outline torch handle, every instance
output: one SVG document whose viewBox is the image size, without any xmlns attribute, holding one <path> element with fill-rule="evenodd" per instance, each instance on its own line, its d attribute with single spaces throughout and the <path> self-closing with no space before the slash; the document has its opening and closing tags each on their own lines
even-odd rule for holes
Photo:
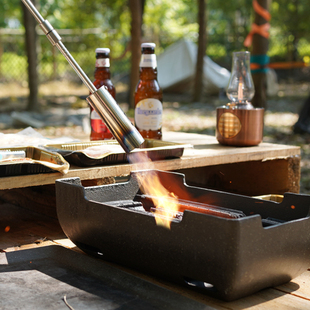
<svg viewBox="0 0 310 310">
<path fill-rule="evenodd" d="M 84 84 L 88 87 L 89 91 L 93 94 L 97 90 L 96 88 L 88 77 L 78 64 L 64 45 L 61 40 L 61 38 L 57 32 L 47 20 L 45 20 L 37 10 L 30 0 L 22 0 L 22 1 L 35 18 L 39 24 L 41 28 L 53 46 L 56 46 L 76 72 Z"/>
<path fill-rule="evenodd" d="M 131 152 L 134 148 L 138 148 L 144 141 L 143 137 L 140 134 L 125 115 L 114 99 L 109 93 L 105 87 L 103 86 L 97 90 L 97 89 L 64 46 L 59 35 L 47 20 L 44 20 L 40 14 L 29 0 L 22 0 L 25 5 L 34 16 L 43 31 L 54 47 L 55 45 L 64 56 L 90 91 L 91 95 L 87 99 L 88 103 L 94 108 L 106 124 L 115 138 L 117 139 L 119 143 L 127 153 Z"/>
</svg>

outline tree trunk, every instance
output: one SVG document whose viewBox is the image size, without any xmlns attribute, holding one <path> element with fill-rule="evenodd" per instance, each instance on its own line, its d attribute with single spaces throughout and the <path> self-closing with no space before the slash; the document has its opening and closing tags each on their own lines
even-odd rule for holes
<svg viewBox="0 0 310 310">
<path fill-rule="evenodd" d="M 207 3 L 206 5 L 207 0 L 198 0 L 198 19 L 199 27 L 198 48 L 196 66 L 196 70 L 195 75 L 193 93 L 193 101 L 198 103 L 201 99 L 203 91 L 203 79 L 204 63 L 204 59 L 206 48 L 206 23 L 207 25 L 206 16 L 206 9 Z"/>
<path fill-rule="evenodd" d="M 260 107 L 267 108 L 267 76 L 265 72 L 257 72 L 252 75 L 255 88 L 255 94 L 252 100 L 253 107 Z M 266 38 L 260 35 L 255 33 L 253 36 L 253 42 L 252 55 L 266 55 L 268 51 L 269 46 L 269 42 L 268 38 Z M 255 12 L 255 19 L 254 24 L 260 25 L 265 24 L 267 21 L 261 16 Z M 270 0 L 257 0 L 258 4 L 264 8 L 264 9 L 268 10 Z"/>
<path fill-rule="evenodd" d="M 2 58 L 3 52 L 2 37 L 0 33 L 0 79 L 2 76 Z"/>
<path fill-rule="evenodd" d="M 131 66 L 129 86 L 129 99 L 130 107 L 134 109 L 134 96 L 135 88 L 138 82 L 139 78 L 139 66 L 141 54 L 141 36 L 142 20 L 143 2 L 140 0 L 129 0 L 129 5 L 131 13 Z"/>
<path fill-rule="evenodd" d="M 28 101 L 27 110 L 38 110 L 38 83 L 37 60 L 37 35 L 35 30 L 36 22 L 34 18 L 28 10 L 22 2 L 22 4 L 25 32 L 25 41 L 26 51 L 28 62 L 28 80 L 29 94 Z M 31 0 L 35 4 L 35 0 Z"/>
</svg>

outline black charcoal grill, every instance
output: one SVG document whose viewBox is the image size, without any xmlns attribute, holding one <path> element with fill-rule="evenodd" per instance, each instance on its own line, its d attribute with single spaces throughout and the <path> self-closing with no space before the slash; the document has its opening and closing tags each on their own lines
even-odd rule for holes
<svg viewBox="0 0 310 310">
<path fill-rule="evenodd" d="M 66 235 L 81 249 L 90 254 L 99 256 L 106 260 L 126 266 L 154 276 L 160 277 L 228 301 L 240 298 L 265 288 L 283 284 L 298 276 L 310 267 L 310 220 L 309 216 L 310 196 L 290 193 L 286 193 L 281 203 L 217 191 L 189 186 L 185 182 L 184 175 L 170 172 L 156 171 L 163 185 L 181 199 L 183 204 L 200 208 L 210 208 L 210 214 L 203 214 L 199 212 L 186 210 L 174 218 L 169 229 L 156 225 L 152 211 L 154 207 L 147 196 L 140 192 L 136 173 L 131 173 L 129 181 L 107 185 L 88 187 L 83 187 L 79 178 L 61 179 L 56 181 L 57 212 L 60 223 Z M 213 212 L 226 213 L 224 218 Z"/>
</svg>

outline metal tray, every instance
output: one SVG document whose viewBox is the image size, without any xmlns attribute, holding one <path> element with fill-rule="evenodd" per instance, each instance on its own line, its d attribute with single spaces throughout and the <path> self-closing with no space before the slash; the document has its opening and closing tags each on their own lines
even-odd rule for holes
<svg viewBox="0 0 310 310">
<path fill-rule="evenodd" d="M 17 309 L 30 310 L 35 309 L 64 310 L 69 309 L 64 301 L 64 295 L 68 304 L 74 309 L 84 310 L 99 309 L 171 310 L 179 310 L 196 309 L 201 310 L 210 308 L 196 301 L 144 280 L 97 259 L 56 245 L 50 245 L 37 248 L 4 253 L 0 253 L 0 288 L 1 294 L 0 309 Z"/>
<path fill-rule="evenodd" d="M 0 177 L 26 175 L 44 173 L 60 172 L 64 174 L 68 172 L 70 164 L 59 154 L 37 147 L 23 147 L 1 148 L 2 151 L 17 151 L 21 150 L 26 152 L 26 159 L 19 159 L 0 161 Z"/>
<path fill-rule="evenodd" d="M 97 141 L 73 143 L 61 144 L 50 144 L 45 146 L 48 150 L 60 153 L 69 163 L 79 166 L 89 166 L 109 164 L 114 164 L 128 162 L 128 156 L 121 148 L 116 140 L 105 140 L 101 141 Z M 151 160 L 161 160 L 173 158 L 180 158 L 183 154 L 185 147 L 193 147 L 190 145 L 164 141 L 160 140 L 146 139 L 143 145 L 139 149 L 135 149 L 132 153 L 142 152 L 146 153 Z M 87 149 L 93 147 L 102 147 L 103 152 L 97 156 L 93 156 L 87 153 Z M 112 149 L 116 147 L 119 148 L 115 151 Z"/>
<path fill-rule="evenodd" d="M 230 219 L 185 210 L 181 221 L 177 220 L 172 221 L 170 230 L 156 225 L 153 214 L 144 210 L 121 206 L 122 201 L 135 201 L 140 188 L 135 172 L 132 172 L 128 182 L 89 187 L 83 187 L 79 178 L 56 179 L 56 202 L 58 219 L 65 234 L 80 248 L 86 252 L 149 274 L 155 275 L 213 296 L 230 301 L 249 295 L 265 288 L 284 284 L 307 270 L 310 262 L 310 196 L 286 193 L 281 203 L 207 189 L 187 186 L 184 175 L 177 173 L 157 171 L 160 180 L 166 189 L 180 199 L 188 200 L 189 195 L 192 201 L 243 211 L 245 217 Z"/>
</svg>

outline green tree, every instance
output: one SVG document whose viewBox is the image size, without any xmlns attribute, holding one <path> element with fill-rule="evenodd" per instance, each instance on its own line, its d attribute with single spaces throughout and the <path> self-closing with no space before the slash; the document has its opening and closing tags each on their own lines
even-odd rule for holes
<svg viewBox="0 0 310 310">
<path fill-rule="evenodd" d="M 36 21 L 25 5 L 21 1 L 21 7 L 23 11 L 23 22 L 25 29 L 25 41 L 26 51 L 28 63 L 28 82 L 29 92 L 27 110 L 38 110 L 38 76 L 37 65 L 38 61 L 37 56 L 37 34 L 35 29 L 36 25 Z M 36 5 L 36 1 L 32 0 L 33 4 Z"/>
<path fill-rule="evenodd" d="M 253 74 L 253 80 L 255 88 L 255 94 L 252 100 L 253 107 L 260 107 L 267 108 L 267 76 L 266 72 L 257 72 Z M 267 55 L 269 47 L 269 39 L 259 34 L 255 33 L 253 36 L 252 51 L 252 55 L 255 56 Z M 256 25 L 263 25 L 268 22 L 265 18 L 256 12 L 255 13 L 255 17 L 254 21 Z M 258 4 L 264 9 L 269 12 L 269 0 L 258 0 Z"/>
<path fill-rule="evenodd" d="M 208 18 L 208 54 L 211 54 L 214 58 L 216 60 L 224 59 L 227 64 L 231 65 L 232 53 L 234 51 L 240 51 L 245 50 L 243 42 L 250 30 L 253 19 L 252 1 L 242 0 L 232 2 L 228 2 L 224 0 L 208 0 L 208 9 L 209 13 Z"/>
<path fill-rule="evenodd" d="M 14 20 L 21 21 L 22 13 L 21 15 L 20 4 L 20 0 L 1 0 L 0 5 L 0 28 L 4 28 L 9 27 L 9 24 Z"/>
<path fill-rule="evenodd" d="M 309 1 L 305 0 L 273 0 L 271 6 L 270 10 L 272 17 L 271 22 L 271 49 L 273 48 L 278 52 L 282 51 L 282 57 L 287 58 L 282 60 L 294 61 L 300 60 L 300 56 L 298 52 L 298 45 L 301 39 L 310 40 L 309 27 L 308 19 L 309 21 L 310 10 Z M 272 35 L 277 35 L 277 40 L 272 40 Z"/>
<path fill-rule="evenodd" d="M 204 62 L 204 58 L 206 51 L 207 40 L 206 35 L 207 21 L 206 12 L 207 0 L 198 0 L 198 9 L 199 7 L 198 14 L 199 31 L 198 42 L 198 48 L 196 66 L 195 79 L 194 84 L 193 101 L 195 102 L 200 101 L 202 95 L 203 87 L 203 82 Z"/>
<path fill-rule="evenodd" d="M 131 52 L 131 68 L 130 72 L 129 93 L 129 103 L 132 109 L 134 107 L 134 91 L 139 79 L 139 69 L 140 51 L 142 31 L 142 27 L 144 7 L 144 1 L 138 0 L 129 0 L 129 4 L 131 15 L 131 42 L 130 46 Z"/>
<path fill-rule="evenodd" d="M 178 40 L 184 38 L 190 39 L 196 41 L 198 29 L 197 17 L 198 11 L 197 6 L 197 2 L 185 0 L 174 0 L 176 1 L 165 0 L 157 1 L 153 0 L 147 0 L 146 2 L 143 21 L 143 36 L 145 40 L 151 40 L 157 44 L 157 48 L 156 49 L 157 53 L 162 52 L 164 48 Z"/>
</svg>

